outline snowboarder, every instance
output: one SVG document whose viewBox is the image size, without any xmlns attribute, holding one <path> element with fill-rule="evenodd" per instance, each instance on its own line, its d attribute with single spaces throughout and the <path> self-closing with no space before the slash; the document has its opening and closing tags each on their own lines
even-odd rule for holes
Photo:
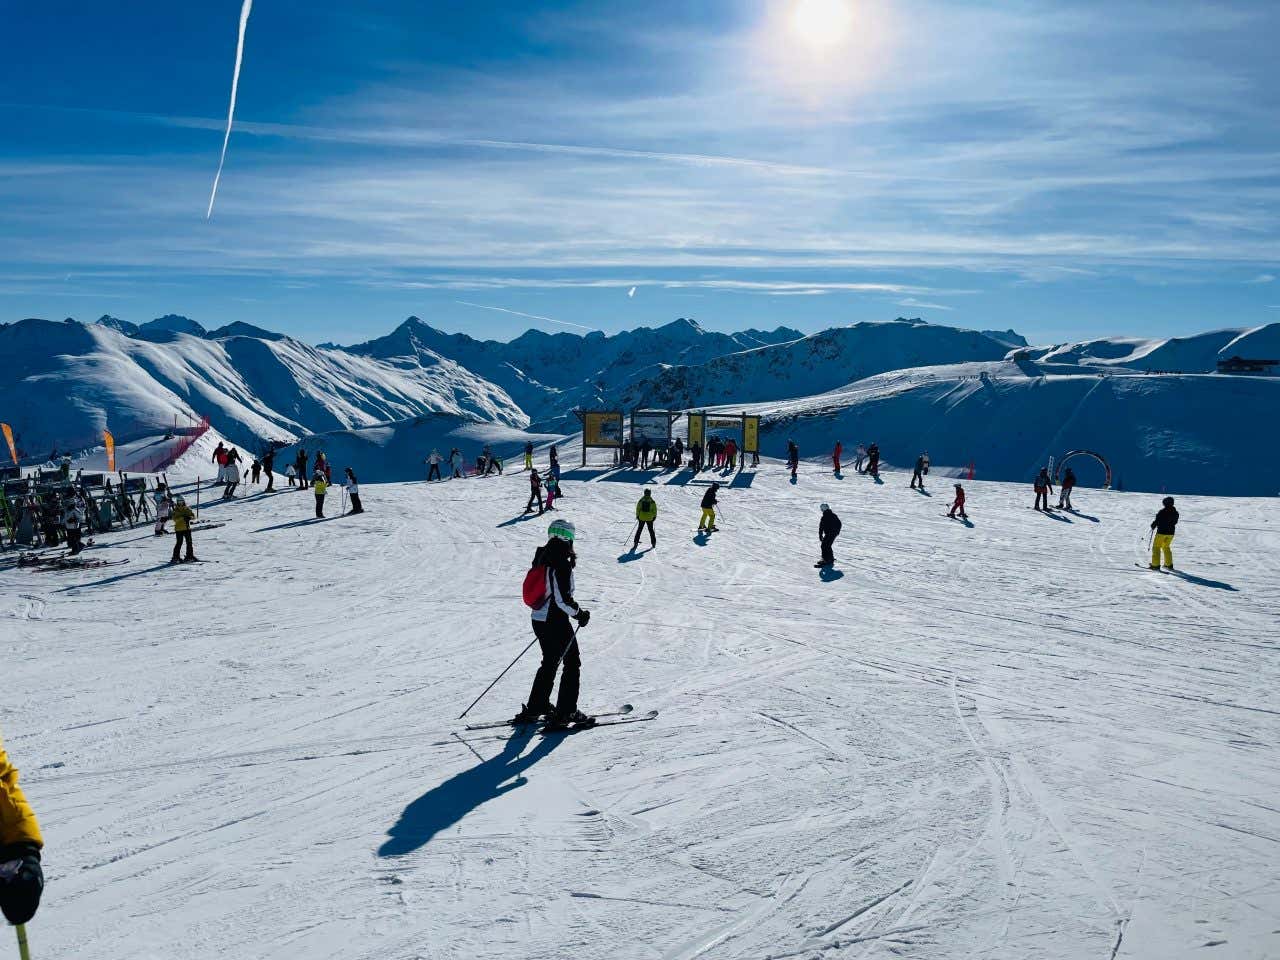
<svg viewBox="0 0 1280 960">
<path fill-rule="evenodd" d="M 879 474 L 880 449 L 877 443 L 873 442 L 867 447 L 867 464 L 865 472 L 878 480 Z"/>
<path fill-rule="evenodd" d="M 155 504 L 156 519 L 154 532 L 156 536 L 161 536 L 167 533 L 165 526 L 172 512 L 173 503 L 169 491 L 163 482 L 158 482 L 152 496 Z"/>
<path fill-rule="evenodd" d="M 854 466 L 857 473 L 862 474 L 867 452 L 864 444 L 859 443 L 856 449 Z"/>
<path fill-rule="evenodd" d="M 1162 502 L 1162 508 L 1156 515 L 1150 526 L 1155 533 L 1152 543 L 1150 569 L 1155 570 L 1160 568 L 1161 558 L 1165 569 L 1173 570 L 1173 557 L 1171 547 L 1180 513 L 1174 507 L 1174 497 L 1165 497 Z"/>
<path fill-rule="evenodd" d="M 536 499 L 538 510 L 538 515 L 542 515 L 544 511 L 541 478 L 537 470 L 530 470 L 530 495 L 524 511 L 526 514 L 531 513 L 533 509 L 533 505 Z"/>
<path fill-rule="evenodd" d="M 524 470 L 533 471 L 533 445 L 531 441 L 526 441 L 524 452 Z"/>
<path fill-rule="evenodd" d="M 912 479 L 910 485 L 912 489 L 916 489 L 918 484 L 920 490 L 924 490 L 923 477 L 927 473 L 928 467 L 928 460 L 927 453 L 923 453 L 918 457 L 914 467 Z"/>
<path fill-rule="evenodd" d="M 718 483 L 713 482 L 703 497 L 701 503 L 702 512 L 698 530 L 708 532 L 714 532 L 718 529 L 715 524 L 717 515 L 715 508 L 717 503 Z"/>
<path fill-rule="evenodd" d="M 1039 510 L 1049 511 L 1048 499 L 1053 493 L 1051 478 L 1046 467 L 1042 467 L 1033 484 L 1035 493 L 1035 505 L 1034 509 Z"/>
<path fill-rule="evenodd" d="M 194 519 L 194 513 L 187 505 L 183 497 L 178 495 L 172 514 L 172 518 L 174 523 L 175 543 L 170 563 L 177 563 L 182 559 L 187 562 L 196 561 L 192 539 L 191 526 Z M 180 558 L 180 551 L 185 546 L 185 557 Z"/>
<path fill-rule="evenodd" d="M 44 884 L 41 860 L 43 840 L 36 816 L 18 784 L 19 774 L 8 758 L 0 736 L 0 913 L 13 925 L 27 924 L 35 915 L 39 906 Z"/>
<path fill-rule="evenodd" d="M 267 480 L 267 485 L 264 492 L 268 493 L 274 491 L 274 469 L 275 451 L 272 447 L 262 458 L 261 464 Z"/>
<path fill-rule="evenodd" d="M 345 480 L 344 485 L 350 498 L 352 506 L 351 513 L 354 514 L 364 513 L 360 497 L 358 481 L 351 467 L 346 467 L 344 472 L 345 474 Z"/>
<path fill-rule="evenodd" d="M 322 470 L 317 468 L 313 476 L 311 485 L 315 496 L 315 514 L 316 518 L 324 518 L 323 507 L 328 484 Z"/>
<path fill-rule="evenodd" d="M 821 503 L 821 518 L 819 526 L 819 535 L 821 551 L 821 560 L 814 564 L 815 568 L 831 567 L 835 564 L 832 546 L 842 527 L 840 519 L 834 512 L 827 503 Z"/>
<path fill-rule="evenodd" d="M 799 458 L 798 447 L 793 439 L 789 439 L 787 446 L 788 451 L 787 462 L 792 480 L 796 479 Z"/>
<path fill-rule="evenodd" d="M 1071 493 L 1073 488 L 1076 484 L 1076 477 L 1072 468 L 1066 467 L 1060 486 L 1060 496 L 1058 508 L 1073 511 L 1073 507 L 1071 501 Z"/>
<path fill-rule="evenodd" d="M 545 577 L 545 588 L 541 604 L 533 608 L 531 616 L 532 627 L 542 652 L 542 661 L 537 671 L 527 700 L 513 720 L 513 724 L 535 723 L 540 717 L 550 714 L 545 729 L 563 729 L 572 724 L 583 726 L 593 724 L 593 719 L 578 710 L 581 662 L 573 620 L 579 630 L 589 623 L 590 613 L 574 600 L 576 556 L 573 547 L 575 528 L 570 520 L 555 520 L 550 524 L 547 543 L 536 551 L 532 566 L 533 571 L 542 571 Z M 555 708 L 551 703 L 551 693 L 561 664 L 563 668 Z"/>
<path fill-rule="evenodd" d="M 834 447 L 832 455 L 833 465 L 833 472 L 838 476 L 841 472 L 841 456 L 843 451 L 843 447 L 841 441 L 837 440 Z"/>
<path fill-rule="evenodd" d="M 957 513 L 961 519 L 968 519 L 964 508 L 966 496 L 963 486 L 959 483 L 954 484 L 955 493 L 954 500 L 948 513 L 948 517 L 955 518 Z"/>
<path fill-rule="evenodd" d="M 427 477 L 427 483 L 433 479 L 437 480 L 441 480 L 440 465 L 442 459 L 438 449 L 434 448 L 425 460 L 429 467 Z"/>
<path fill-rule="evenodd" d="M 637 503 L 636 512 L 637 526 L 632 551 L 637 551 L 641 534 L 647 528 L 651 542 L 651 547 L 656 547 L 656 535 L 654 529 L 654 522 L 657 516 L 657 507 L 650 488 L 646 488 L 641 498 Z"/>
</svg>

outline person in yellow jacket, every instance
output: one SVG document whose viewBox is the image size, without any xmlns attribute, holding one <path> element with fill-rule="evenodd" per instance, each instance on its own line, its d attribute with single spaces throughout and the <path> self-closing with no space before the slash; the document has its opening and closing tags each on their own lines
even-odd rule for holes
<svg viewBox="0 0 1280 960">
<path fill-rule="evenodd" d="M 191 525 L 195 515 L 182 496 L 176 498 L 171 517 L 174 523 L 175 543 L 170 563 L 178 563 L 182 559 L 188 562 L 196 561 L 192 539 Z M 180 557 L 180 552 L 185 543 L 185 559 Z"/>
<path fill-rule="evenodd" d="M 315 518 L 324 518 L 323 508 L 325 496 L 327 489 L 328 483 L 324 474 L 321 470 L 317 470 L 313 478 L 312 485 L 315 496 L 316 508 Z"/>
<path fill-rule="evenodd" d="M 651 542 L 651 548 L 656 547 L 656 536 L 654 530 L 654 522 L 657 516 L 657 506 L 650 489 L 646 488 L 641 499 L 637 503 L 636 510 L 637 526 L 632 550 L 633 554 L 638 548 L 641 534 L 647 527 Z"/>
<path fill-rule="evenodd" d="M 0 736 L 0 911 L 8 921 L 16 925 L 28 922 L 36 914 L 43 889 L 43 874 L 41 864 L 42 836 L 34 813 L 18 784 L 18 771 L 9 761 Z"/>
</svg>

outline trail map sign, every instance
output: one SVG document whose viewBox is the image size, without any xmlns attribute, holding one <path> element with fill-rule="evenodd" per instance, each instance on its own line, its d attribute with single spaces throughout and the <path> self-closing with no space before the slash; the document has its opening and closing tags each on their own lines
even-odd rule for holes
<svg viewBox="0 0 1280 960">
<path fill-rule="evenodd" d="M 708 432 L 730 430 L 740 435 L 742 450 L 747 453 L 759 454 L 759 416 L 754 415 L 692 412 L 688 415 L 689 433 L 689 443 L 699 442 L 704 443 Z"/>
<path fill-rule="evenodd" d="M 622 446 L 624 416 L 622 411 L 574 411 L 575 415 L 583 425 L 582 464 L 586 466 L 586 452 L 588 448 L 604 448 L 616 450 Z"/>
<path fill-rule="evenodd" d="M 653 448 L 662 449 L 670 444 L 672 415 L 669 411 L 637 411 L 631 413 L 631 438 L 633 442 L 642 443 L 647 439 Z"/>
</svg>

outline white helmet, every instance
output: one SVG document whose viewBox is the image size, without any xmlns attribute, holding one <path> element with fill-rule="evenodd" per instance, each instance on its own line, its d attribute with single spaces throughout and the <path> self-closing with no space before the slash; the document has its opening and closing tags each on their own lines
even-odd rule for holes
<svg viewBox="0 0 1280 960">
<path fill-rule="evenodd" d="M 548 531 L 550 537 L 562 539 L 570 542 L 574 541 L 576 532 L 574 524 L 570 520 L 564 519 L 556 519 L 550 525 Z"/>
</svg>

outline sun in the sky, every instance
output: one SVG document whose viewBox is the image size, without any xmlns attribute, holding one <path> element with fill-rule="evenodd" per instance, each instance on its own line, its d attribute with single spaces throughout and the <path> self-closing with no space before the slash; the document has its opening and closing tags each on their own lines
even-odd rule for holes
<svg viewBox="0 0 1280 960">
<path fill-rule="evenodd" d="M 795 0 L 790 11 L 789 22 L 790 30 L 795 37 L 807 45 L 820 48 L 837 46 L 845 40 L 853 26 L 852 0 Z"/>
</svg>

